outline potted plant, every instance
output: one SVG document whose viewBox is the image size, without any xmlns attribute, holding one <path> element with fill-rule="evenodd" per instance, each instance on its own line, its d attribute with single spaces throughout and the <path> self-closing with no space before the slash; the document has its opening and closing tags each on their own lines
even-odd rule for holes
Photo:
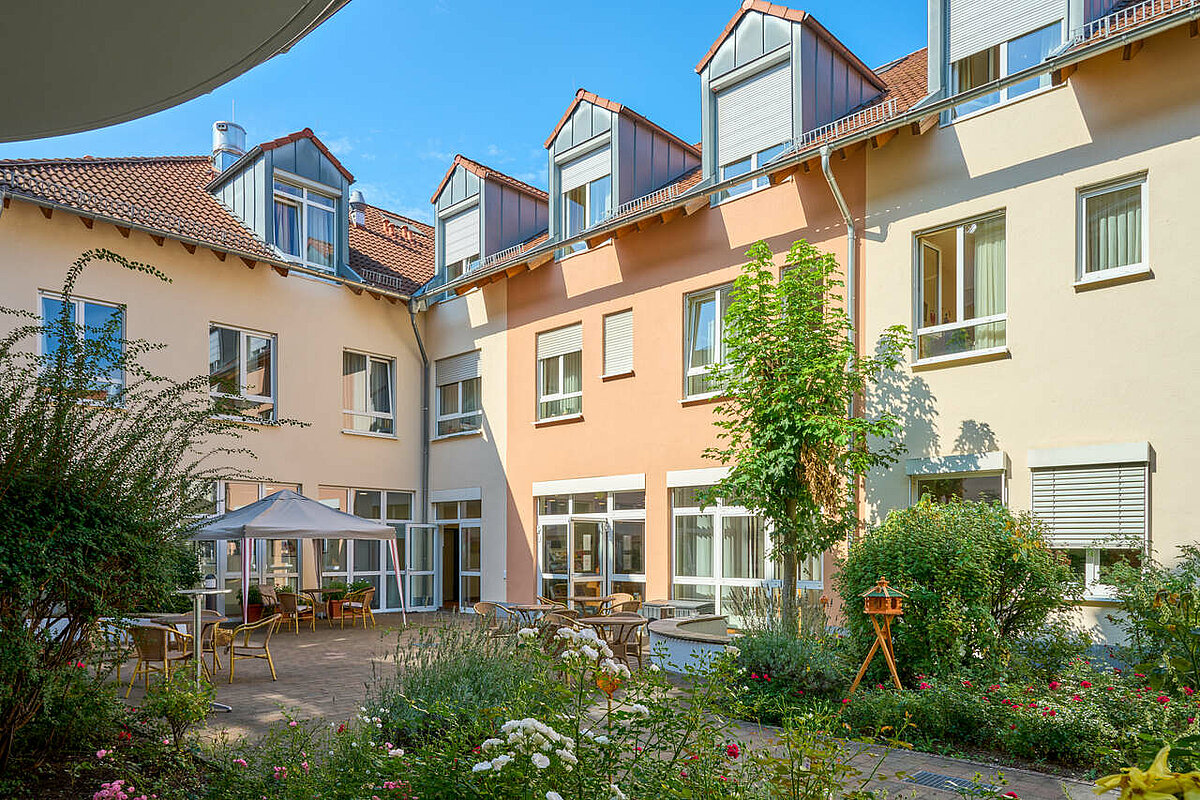
<svg viewBox="0 0 1200 800">
<path fill-rule="evenodd" d="M 245 623 L 250 623 L 258 621 L 262 616 L 263 606 L 261 593 L 257 585 L 250 585 L 248 591 L 246 609 Z M 239 605 L 241 604 L 243 594 L 239 591 L 237 596 Z"/>
<path fill-rule="evenodd" d="M 327 612 L 330 619 L 339 619 L 341 615 L 341 605 L 348 590 L 346 583 L 339 580 L 333 580 L 327 584 L 322 591 L 322 595 L 327 604 Z"/>
</svg>

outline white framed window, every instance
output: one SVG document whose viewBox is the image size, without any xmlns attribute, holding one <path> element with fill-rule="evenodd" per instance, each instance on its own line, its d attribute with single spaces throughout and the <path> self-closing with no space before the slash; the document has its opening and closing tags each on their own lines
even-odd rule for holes
<svg viewBox="0 0 1200 800">
<path fill-rule="evenodd" d="M 565 237 L 572 237 L 603 222 L 612 213 L 612 196 L 611 175 L 605 175 L 563 192 L 562 198 L 563 232 Z M 578 242 L 566 248 L 570 251 L 584 250 L 587 244 Z"/>
<path fill-rule="evenodd" d="M 729 284 L 685 295 L 684 391 L 685 398 L 690 399 L 715 396 L 720 393 L 719 377 L 712 372 L 712 366 L 723 363 L 725 355 L 724 335 L 724 319 L 730 304 L 733 285 Z"/>
<path fill-rule="evenodd" d="M 632 308 L 603 316 L 603 355 L 604 359 L 603 370 L 604 377 L 611 377 L 633 373 L 634 367 L 633 313 Z"/>
<path fill-rule="evenodd" d="M 395 360 L 352 350 L 344 350 L 342 383 L 343 393 L 343 431 L 351 433 L 364 433 L 395 436 Z"/>
<path fill-rule="evenodd" d="M 720 167 L 719 178 L 722 181 L 733 178 L 764 166 L 787 150 L 789 144 L 784 142 L 762 150 Z M 713 200 L 718 203 L 769 185 L 769 176 L 761 175 L 757 177 L 716 193 Z"/>
<path fill-rule="evenodd" d="M 438 360 L 435 365 L 435 378 L 437 386 L 437 409 L 436 436 L 443 437 L 477 432 L 482 429 L 483 415 L 481 399 L 481 378 L 479 372 L 480 352 L 478 350 Z"/>
<path fill-rule="evenodd" d="M 1145 554 L 1148 543 L 1149 468 L 1146 462 L 1036 468 L 1032 472 L 1032 512 L 1046 525 L 1048 545 L 1068 558 L 1078 575 L 1084 580 L 1086 596 L 1096 598 L 1111 598 L 1114 592 L 1107 583 L 1108 570 L 1121 560 L 1137 566 Z"/>
<path fill-rule="evenodd" d="M 629 593 L 637 599 L 645 599 L 645 542 L 646 508 L 644 488 L 615 491 L 594 491 L 539 496 L 535 498 L 538 522 L 538 558 L 541 595 L 559 601 L 579 596 L 598 597 L 617 592 Z"/>
<path fill-rule="evenodd" d="M 538 393 L 537 416 L 538 421 L 575 416 L 582 413 L 582 324 L 576 324 L 538 334 L 536 347 L 537 353 L 537 375 Z"/>
<path fill-rule="evenodd" d="M 335 271 L 337 262 L 337 198 L 296 183 L 275 179 L 273 183 L 275 244 L 280 251 L 304 265 L 328 272 Z"/>
<path fill-rule="evenodd" d="M 1049 54 L 1062 43 L 1062 23 L 1059 21 L 978 52 L 954 62 L 951 66 L 951 81 L 956 94 L 984 85 L 999 78 L 1021 72 L 1045 61 Z M 1033 77 L 998 91 L 980 97 L 957 106 L 952 111 L 953 117 L 962 117 L 991 106 L 1008 101 L 1050 85 L 1050 74 Z"/>
<path fill-rule="evenodd" d="M 57 294 L 44 292 L 39 294 L 39 313 L 43 324 L 55 324 L 66 311 L 68 324 L 73 325 L 76 341 L 96 340 L 109 332 L 124 353 L 125 321 L 125 309 L 122 305 L 75 297 L 68 300 Z M 111 401 L 123 390 L 125 383 L 124 370 L 117 364 L 110 364 L 103 374 L 96 378 L 95 385 L 88 390 L 88 400 Z M 40 354 L 46 357 L 55 356 L 62 342 L 49 331 L 43 331 L 40 341 Z"/>
<path fill-rule="evenodd" d="M 777 575 L 778 570 L 769 556 L 772 545 L 770 532 L 762 519 L 745 508 L 719 500 L 713 505 L 703 506 L 699 496 L 706 486 L 671 487 L 672 529 L 672 594 L 674 599 L 713 602 L 713 613 L 728 613 L 730 602 L 738 595 L 762 588 Z M 822 559 L 819 555 L 801 563 L 798 588 L 817 589 L 822 587 Z"/>
<path fill-rule="evenodd" d="M 211 323 L 209 337 L 210 375 L 210 395 L 218 402 L 218 414 L 223 409 L 239 415 L 252 417 L 262 421 L 275 420 L 277 394 L 275 357 L 276 339 L 273 334 L 245 330 Z"/>
<path fill-rule="evenodd" d="M 1146 251 L 1148 215 L 1146 211 L 1147 197 L 1147 175 L 1135 176 L 1080 190 L 1078 194 L 1078 236 L 1077 281 L 1099 280 L 1148 271 L 1149 267 Z"/>
<path fill-rule="evenodd" d="M 1006 246 L 1005 213 L 1001 211 L 917 235 L 916 301 L 917 319 L 916 348 L 918 362 L 984 351 L 1002 351 L 1006 344 Z"/>
<path fill-rule="evenodd" d="M 417 570 L 410 569 L 409 556 L 406 552 L 406 537 L 413 520 L 413 492 L 370 488 L 350 488 L 323 486 L 318 488 L 320 501 L 347 513 L 388 525 L 395 530 L 401 564 L 399 582 L 387 541 L 375 540 L 355 540 L 335 539 L 321 540 L 322 564 L 320 579 L 322 586 L 338 581 L 346 583 L 364 580 L 377 589 L 371 606 L 377 610 L 390 611 L 401 610 L 400 588 L 412 578 Z M 430 578 L 422 580 L 422 590 L 433 585 L 431 566 Z M 415 608 L 410 597 L 409 610 Z"/>
<path fill-rule="evenodd" d="M 971 473 L 921 476 L 913 478 L 914 500 L 918 501 L 924 497 L 930 497 L 934 502 L 945 503 L 957 500 L 1006 503 L 1005 475 L 1002 471 L 989 473 Z"/>
</svg>

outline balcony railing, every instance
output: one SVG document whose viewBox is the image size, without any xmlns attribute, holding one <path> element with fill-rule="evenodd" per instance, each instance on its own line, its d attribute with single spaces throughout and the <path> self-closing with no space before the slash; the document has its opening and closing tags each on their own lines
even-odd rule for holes
<svg viewBox="0 0 1200 800">
<path fill-rule="evenodd" d="M 1200 6 L 1200 0 L 1143 0 L 1145 1 L 1130 5 L 1088 22 L 1075 32 L 1070 45 L 1075 46 L 1092 40 L 1101 39 L 1128 29 L 1150 19 L 1167 15 L 1174 12 Z"/>
<path fill-rule="evenodd" d="M 827 138 L 833 138 L 883 122 L 896 116 L 896 98 L 890 98 L 884 102 L 876 104 L 805 132 L 799 137 L 795 138 L 787 148 L 771 160 L 776 161 L 802 151 Z"/>
</svg>

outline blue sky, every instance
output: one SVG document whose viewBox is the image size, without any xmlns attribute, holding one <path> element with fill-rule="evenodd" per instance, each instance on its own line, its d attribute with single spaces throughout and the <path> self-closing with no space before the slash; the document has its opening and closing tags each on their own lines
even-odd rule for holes
<svg viewBox="0 0 1200 800">
<path fill-rule="evenodd" d="M 30 142 L 0 144 L 0 158 L 182 154 L 208 153 L 213 120 L 228 119 L 233 107 L 250 143 L 262 142 L 310 126 L 353 173 L 368 202 L 428 221 L 430 196 L 456 152 L 544 188 L 548 161 L 542 145 L 579 86 L 628 106 L 689 141 L 699 139 L 699 84 L 693 68 L 739 6 L 738 0 L 679 0 L 552 3 L 446 0 L 404 3 L 397 0 L 354 0 L 293 49 L 203 97 L 146 118 L 97 131 Z M 924 46 L 926 3 L 919 0 L 823 0 L 802 5 L 872 68 Z"/>
</svg>

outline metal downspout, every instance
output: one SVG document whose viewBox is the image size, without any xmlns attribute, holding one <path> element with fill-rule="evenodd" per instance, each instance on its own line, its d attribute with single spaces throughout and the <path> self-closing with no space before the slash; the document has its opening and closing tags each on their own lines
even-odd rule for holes
<svg viewBox="0 0 1200 800">
<path fill-rule="evenodd" d="M 411 300 L 408 305 L 410 321 L 422 360 L 421 447 L 421 482 L 420 523 L 428 523 L 429 513 L 430 440 L 429 398 L 430 394 L 430 362 L 417 324 L 415 303 Z"/>
</svg>

